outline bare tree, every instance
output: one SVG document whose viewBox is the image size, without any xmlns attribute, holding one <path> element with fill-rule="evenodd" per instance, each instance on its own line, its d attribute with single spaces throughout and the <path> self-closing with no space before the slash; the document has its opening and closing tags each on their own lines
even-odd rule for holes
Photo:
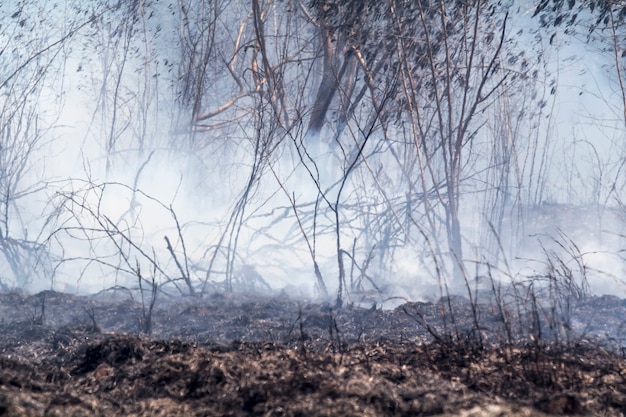
<svg viewBox="0 0 626 417">
<path fill-rule="evenodd" d="M 28 206 L 46 189 L 45 174 L 37 166 L 46 163 L 45 157 L 41 155 L 41 149 L 53 139 L 52 132 L 63 104 L 63 92 L 51 100 L 45 93 L 51 79 L 62 80 L 64 50 L 77 33 L 90 24 L 90 19 L 78 18 L 59 30 L 51 24 L 53 17 L 49 15 L 50 9 L 45 5 L 34 2 L 0 5 L 0 63 L 4 69 L 0 79 L 0 251 L 12 274 L 13 283 L 22 286 L 50 272 L 48 247 L 40 240 L 41 227 L 45 227 L 45 221 L 32 222 L 31 216 L 46 218 L 49 213 L 33 213 Z M 10 277 L 2 276 L 0 282 Z"/>
</svg>

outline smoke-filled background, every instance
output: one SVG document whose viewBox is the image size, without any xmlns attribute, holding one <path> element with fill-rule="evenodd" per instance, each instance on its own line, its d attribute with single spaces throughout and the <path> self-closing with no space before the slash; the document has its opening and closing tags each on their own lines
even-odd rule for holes
<svg viewBox="0 0 626 417">
<path fill-rule="evenodd" d="M 317 0 L 44 1 L 28 0 L 0 3 L 0 283 L 1 287 L 91 293 L 111 288 L 157 288 L 170 294 L 201 294 L 213 291 L 285 291 L 292 295 L 360 303 L 397 297 L 427 299 L 449 292 L 461 293 L 497 283 L 525 286 L 559 281 L 573 291 L 623 295 L 626 159 L 625 8 L 611 2 L 556 1 L 492 2 Z"/>
</svg>

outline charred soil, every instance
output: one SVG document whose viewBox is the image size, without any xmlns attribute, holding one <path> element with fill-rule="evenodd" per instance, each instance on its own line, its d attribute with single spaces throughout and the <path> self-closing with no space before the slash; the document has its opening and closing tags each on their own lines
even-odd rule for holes
<svg viewBox="0 0 626 417">
<path fill-rule="evenodd" d="M 296 301 L 286 296 L 251 296 L 216 293 L 202 298 L 159 301 L 152 312 L 148 328 L 142 304 L 115 296 L 84 297 L 52 292 L 30 295 L 14 292 L 0 295 L 0 415 L 15 416 L 402 416 L 436 415 L 463 416 L 625 415 L 626 411 L 626 365 L 620 345 L 626 302 L 614 297 L 586 297 L 569 307 L 568 329 L 555 330 L 550 338 L 550 315 L 538 322 L 541 327 L 512 334 L 515 321 L 503 319 L 502 312 L 489 303 L 473 305 L 464 298 L 444 299 L 434 303 L 407 303 L 393 310 L 350 306 L 336 310 L 327 305 Z"/>
</svg>

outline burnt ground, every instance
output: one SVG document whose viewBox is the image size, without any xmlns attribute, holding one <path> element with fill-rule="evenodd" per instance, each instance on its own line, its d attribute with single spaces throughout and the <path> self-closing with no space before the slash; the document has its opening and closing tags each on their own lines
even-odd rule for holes
<svg viewBox="0 0 626 417">
<path fill-rule="evenodd" d="M 173 300 L 159 298 L 150 317 L 138 302 L 113 294 L 85 297 L 47 291 L 33 296 L 17 292 L 0 294 L 0 415 L 15 416 L 392 416 L 503 416 L 588 415 L 617 416 L 626 414 L 626 366 L 622 346 L 626 301 L 611 296 L 568 299 L 533 308 L 503 300 L 472 304 L 463 297 L 444 298 L 434 303 L 407 303 L 391 310 L 350 306 L 335 310 L 329 305 L 294 300 L 285 295 L 248 296 L 217 293 L 205 297 Z"/>
</svg>

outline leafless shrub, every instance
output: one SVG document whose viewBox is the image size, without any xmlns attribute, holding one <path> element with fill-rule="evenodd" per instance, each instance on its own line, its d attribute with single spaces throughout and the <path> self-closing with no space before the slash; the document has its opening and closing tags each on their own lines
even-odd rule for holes
<svg viewBox="0 0 626 417">
<path fill-rule="evenodd" d="M 173 286 L 180 295 L 194 295 L 196 282 L 192 281 L 182 228 L 171 205 L 167 206 L 158 200 L 138 190 L 119 183 L 96 183 L 88 181 L 76 181 L 81 187 L 71 192 L 63 189 L 57 192 L 55 200 L 58 208 L 63 214 L 47 240 L 56 244 L 63 251 L 68 251 L 60 259 L 57 268 L 73 263 L 83 271 L 77 280 L 95 265 L 105 274 L 124 281 L 141 276 L 140 263 L 147 263 L 152 271 L 152 279 L 157 280 L 160 286 L 167 285 Z M 129 209 L 116 221 L 106 209 L 109 193 L 129 193 L 134 196 L 138 195 L 142 198 L 158 207 L 171 217 L 179 241 L 182 247 L 183 261 L 179 260 L 178 256 L 169 238 L 165 238 L 165 252 L 156 250 L 153 241 L 146 237 L 141 218 L 133 200 L 129 205 Z M 86 244 L 88 248 L 88 254 L 74 254 L 72 247 L 73 241 L 79 245 Z M 165 253 L 169 254 L 174 262 L 178 276 L 169 268 Z"/>
<path fill-rule="evenodd" d="M 526 276 L 512 276 L 510 272 L 499 270 L 485 261 L 486 276 L 478 278 L 475 282 L 482 281 L 487 285 L 470 285 L 470 280 L 466 278 L 467 297 L 460 298 L 446 293 L 433 305 L 418 303 L 408 304 L 403 307 L 405 313 L 415 320 L 416 324 L 425 330 L 440 349 L 460 361 L 466 361 L 468 356 L 496 346 L 506 361 L 519 354 L 520 349 L 529 355 L 525 370 L 528 378 L 538 384 L 549 384 L 550 375 L 541 368 L 557 350 L 572 351 L 592 340 L 587 335 L 588 326 L 574 325 L 573 318 L 574 308 L 591 296 L 584 257 L 578 246 L 563 233 L 556 245 L 563 251 L 545 250 L 544 272 Z"/>
</svg>

